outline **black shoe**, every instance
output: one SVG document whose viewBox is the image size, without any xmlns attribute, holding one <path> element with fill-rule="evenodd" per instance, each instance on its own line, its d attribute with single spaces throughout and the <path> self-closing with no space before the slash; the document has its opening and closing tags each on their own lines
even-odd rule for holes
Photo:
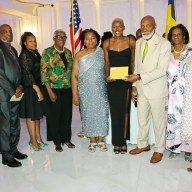
<svg viewBox="0 0 192 192">
<path fill-rule="evenodd" d="M 121 152 L 120 147 L 118 148 L 114 148 L 113 151 L 115 154 L 119 154 Z"/>
<path fill-rule="evenodd" d="M 123 154 L 127 153 L 127 145 L 125 145 L 123 146 L 122 145 L 121 149 L 121 154 Z M 124 149 L 122 149 L 122 148 L 123 147 L 124 147 Z"/>
<path fill-rule="evenodd" d="M 20 160 L 25 159 L 28 157 L 26 154 L 23 154 L 18 151 L 13 154 L 15 156 L 13 157 Z"/>
<path fill-rule="evenodd" d="M 68 142 L 63 143 L 66 144 L 68 148 L 75 148 L 75 147 L 74 143 L 73 145 L 70 141 Z"/>
<path fill-rule="evenodd" d="M 63 150 L 64 149 L 60 146 L 56 146 L 55 149 L 57 152 L 62 152 Z"/>
<path fill-rule="evenodd" d="M 13 158 L 12 160 L 2 160 L 2 164 L 6 165 L 10 167 L 18 167 L 22 166 L 22 163 Z"/>
</svg>

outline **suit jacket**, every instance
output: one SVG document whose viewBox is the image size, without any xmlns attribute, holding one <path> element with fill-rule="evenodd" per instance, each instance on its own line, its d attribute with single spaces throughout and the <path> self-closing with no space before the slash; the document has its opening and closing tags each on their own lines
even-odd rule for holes
<svg viewBox="0 0 192 192">
<path fill-rule="evenodd" d="M 45 85 L 46 83 L 50 83 L 51 88 L 61 89 L 62 88 L 70 88 L 71 86 L 71 79 L 73 60 L 72 55 L 70 50 L 66 48 L 64 48 L 64 53 L 66 58 L 66 62 L 65 65 L 63 60 L 56 49 L 55 50 L 54 46 L 51 46 L 43 51 L 41 61 L 40 67 L 41 69 L 41 74 L 42 84 Z"/>
<path fill-rule="evenodd" d="M 13 57 L 4 43 L 0 40 L 0 102 L 5 102 L 9 101 L 12 95 L 14 95 L 15 92 L 17 87 L 20 85 L 21 81 L 21 71 L 20 67 L 15 61 Z M 17 53 L 16 50 L 12 47 L 12 48 L 16 55 L 17 57 Z"/>
<path fill-rule="evenodd" d="M 171 46 L 170 42 L 155 33 L 152 38 L 148 50 L 147 54 L 143 62 L 142 61 L 142 47 L 145 42 L 144 38 L 139 39 L 136 43 L 135 58 L 135 69 L 134 74 L 140 74 L 142 79 L 136 82 L 132 85 L 137 87 L 138 94 L 141 95 L 143 94 L 149 99 L 161 98 L 167 96 L 168 92 L 167 80 L 167 76 L 166 74 L 168 67 L 170 59 L 171 51 Z"/>
</svg>

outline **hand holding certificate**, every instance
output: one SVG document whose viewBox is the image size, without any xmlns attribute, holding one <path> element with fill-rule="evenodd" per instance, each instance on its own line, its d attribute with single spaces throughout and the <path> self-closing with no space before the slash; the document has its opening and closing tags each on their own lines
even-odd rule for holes
<svg viewBox="0 0 192 192">
<path fill-rule="evenodd" d="M 123 67 L 110 67 L 110 79 L 125 79 L 128 75 L 128 71 L 129 67 L 127 66 Z"/>
</svg>

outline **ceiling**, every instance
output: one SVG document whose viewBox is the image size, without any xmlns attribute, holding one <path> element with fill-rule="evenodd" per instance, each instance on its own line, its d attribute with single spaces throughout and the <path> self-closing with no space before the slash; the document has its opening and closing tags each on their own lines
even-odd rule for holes
<svg viewBox="0 0 192 192">
<path fill-rule="evenodd" d="M 33 5 L 33 3 L 42 4 L 50 4 L 58 2 L 62 2 L 67 1 L 69 0 L 11 0 L 14 1 L 18 1 L 22 3 L 23 1 L 23 4 L 28 4 L 29 6 L 31 2 Z"/>
<path fill-rule="evenodd" d="M 65 1 L 67 0 L 18 0 L 19 1 L 28 2 L 28 3 L 32 2 L 32 3 L 36 2 L 39 3 L 44 3 L 42 4 L 47 3 L 53 3 L 58 2 Z M 18 1 L 16 0 L 14 0 L 16 1 Z"/>
<path fill-rule="evenodd" d="M 14 1 L 20 1 L 28 3 L 26 4 L 31 3 L 37 3 L 46 4 L 50 4 L 58 2 L 68 2 L 72 0 L 11 0 Z M 81 1 L 83 0 L 79 0 L 77 1 Z"/>
</svg>

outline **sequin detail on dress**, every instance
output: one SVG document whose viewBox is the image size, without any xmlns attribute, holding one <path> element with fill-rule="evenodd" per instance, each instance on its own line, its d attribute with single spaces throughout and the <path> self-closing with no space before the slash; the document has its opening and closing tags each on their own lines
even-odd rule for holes
<svg viewBox="0 0 192 192">
<path fill-rule="evenodd" d="M 96 51 L 83 57 L 79 62 L 78 67 L 79 74 L 78 81 L 78 91 L 80 103 L 80 108 L 82 120 L 83 134 L 86 136 L 91 137 L 102 136 L 106 136 L 108 132 L 108 118 L 109 108 L 108 104 L 106 88 L 105 73 L 104 66 L 105 68 L 104 58 L 101 47 L 97 47 Z"/>
</svg>

